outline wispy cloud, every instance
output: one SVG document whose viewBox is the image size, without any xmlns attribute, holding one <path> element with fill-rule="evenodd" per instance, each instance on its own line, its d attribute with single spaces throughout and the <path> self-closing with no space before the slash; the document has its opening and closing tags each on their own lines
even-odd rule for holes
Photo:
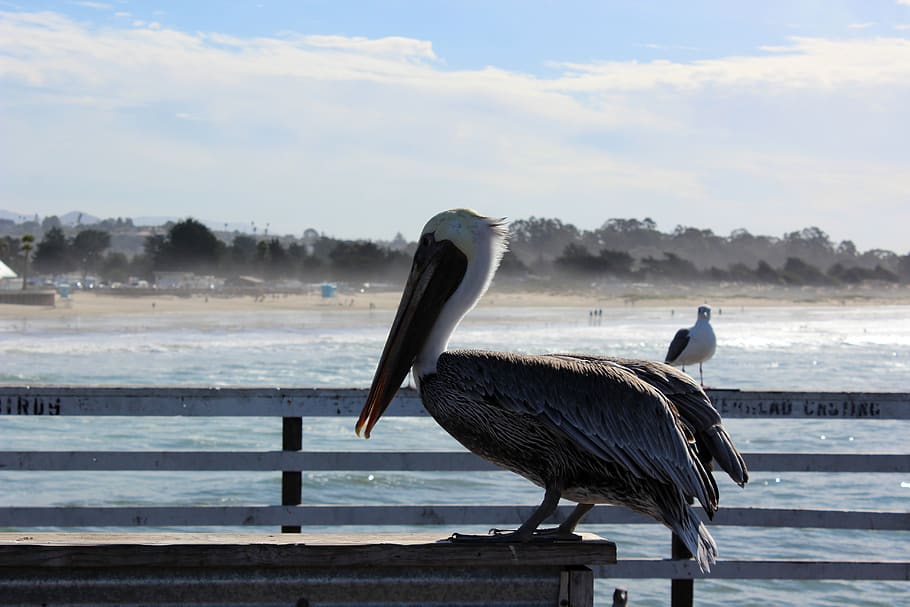
<svg viewBox="0 0 910 607">
<path fill-rule="evenodd" d="M 871 28 L 877 25 L 875 22 L 864 22 L 862 23 L 852 23 L 848 25 L 848 29 L 858 30 L 862 30 Z"/>
<path fill-rule="evenodd" d="M 554 64 L 567 70 L 567 76 L 557 81 L 560 86 L 577 90 L 621 89 L 630 90 L 666 86 L 693 88 L 720 85 L 737 87 L 767 86 L 790 88 L 838 87 L 860 84 L 904 84 L 910 77 L 910 41 L 898 38 L 830 40 L 814 38 L 793 37 L 788 45 L 761 47 L 762 54 L 702 60 L 685 63 L 667 61 L 639 62 L 566 63 Z"/>
<path fill-rule="evenodd" d="M 98 10 L 109 10 L 113 8 L 113 6 L 107 3 L 84 0 L 69 0 L 67 4 Z"/>
<path fill-rule="evenodd" d="M 635 45 L 639 47 L 658 50 L 672 50 L 695 51 L 703 50 L 699 47 L 683 45 L 673 45 L 653 43 L 642 43 Z"/>
</svg>

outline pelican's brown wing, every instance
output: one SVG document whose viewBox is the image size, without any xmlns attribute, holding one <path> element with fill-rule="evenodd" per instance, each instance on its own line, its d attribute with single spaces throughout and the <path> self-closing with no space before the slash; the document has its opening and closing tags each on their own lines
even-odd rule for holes
<svg viewBox="0 0 910 607">
<path fill-rule="evenodd" d="M 645 360 L 572 354 L 574 355 L 554 355 L 563 358 L 576 358 L 594 364 L 618 365 L 635 374 L 638 378 L 656 388 L 676 406 L 682 419 L 696 436 L 701 461 L 708 468 L 712 457 L 734 482 L 742 486 L 749 480 L 748 469 L 742 456 L 737 449 L 722 423 L 722 418 L 697 382 L 688 375 L 669 365 Z"/>
<path fill-rule="evenodd" d="M 534 418 L 551 429 L 562 433 L 583 449 L 601 459 L 620 464 L 636 476 L 674 485 L 684 494 L 699 499 L 709 516 L 717 510 L 717 490 L 713 478 L 697 459 L 694 447 L 687 438 L 688 430 L 678 417 L 676 409 L 665 396 L 620 365 L 604 365 L 599 362 L 567 357 L 529 356 L 487 351 L 455 351 L 443 353 L 437 363 L 440 371 L 458 380 L 463 390 L 494 406 Z"/>
</svg>

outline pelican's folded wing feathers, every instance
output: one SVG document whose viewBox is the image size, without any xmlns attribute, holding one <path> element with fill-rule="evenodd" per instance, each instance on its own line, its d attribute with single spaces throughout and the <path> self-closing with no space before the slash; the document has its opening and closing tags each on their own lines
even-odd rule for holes
<svg viewBox="0 0 910 607">
<path fill-rule="evenodd" d="M 559 431 L 590 453 L 606 461 L 619 463 L 639 478 L 651 478 L 676 485 L 687 495 L 698 499 L 711 515 L 717 508 L 717 490 L 712 477 L 697 459 L 687 436 L 688 432 L 677 416 L 675 408 L 664 395 L 620 365 L 604 364 L 601 360 L 554 356 L 524 356 L 506 353 L 479 351 L 449 351 L 440 358 L 440 366 L 450 356 L 461 359 L 446 372 L 457 369 L 466 374 L 463 383 L 465 389 L 486 391 L 481 396 L 490 403 L 516 413 L 534 416 L 539 422 Z M 487 375 L 488 380 L 480 382 L 471 380 Z"/>
</svg>

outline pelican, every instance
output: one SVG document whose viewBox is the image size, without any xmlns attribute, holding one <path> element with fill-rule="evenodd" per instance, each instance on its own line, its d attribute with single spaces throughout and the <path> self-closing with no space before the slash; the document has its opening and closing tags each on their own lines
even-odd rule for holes
<svg viewBox="0 0 910 607">
<path fill-rule="evenodd" d="M 710 518 L 717 509 L 717 486 L 708 468 L 713 457 L 737 483 L 744 484 L 748 477 L 744 462 L 723 427 L 719 416 L 694 379 L 662 363 L 571 354 L 533 356 L 480 350 L 447 351 L 448 340 L 464 315 L 472 309 L 489 285 L 506 246 L 507 228 L 504 221 L 485 217 L 470 209 L 456 209 L 435 215 L 423 229 L 404 291 L 364 406 L 355 429 L 367 439 L 411 369 L 423 404 L 433 418 L 463 446 L 486 460 L 522 476 L 545 490 L 543 501 L 517 530 L 478 536 L 453 534 L 453 541 L 517 542 L 579 539 L 573 532 L 580 521 L 597 503 L 619 504 L 653 517 L 676 532 L 705 572 L 716 559 L 716 542 L 689 506 L 688 499 L 697 498 Z M 555 511 L 561 497 L 578 505 L 556 529 L 537 529 Z"/>
<path fill-rule="evenodd" d="M 681 366 L 685 372 L 685 366 L 698 363 L 700 384 L 704 386 L 703 379 L 702 363 L 713 357 L 716 349 L 716 338 L 710 323 L 711 309 L 707 304 L 698 308 L 696 323 L 692 327 L 679 329 L 670 344 L 664 362 L 674 366 Z"/>
</svg>

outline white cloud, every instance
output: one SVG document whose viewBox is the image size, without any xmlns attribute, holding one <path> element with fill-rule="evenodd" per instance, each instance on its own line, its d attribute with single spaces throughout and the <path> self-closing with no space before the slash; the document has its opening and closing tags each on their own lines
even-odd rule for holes
<svg viewBox="0 0 910 607">
<path fill-rule="evenodd" d="M 97 10 L 108 10 L 112 8 L 112 5 L 106 3 L 83 0 L 71 0 L 67 3 L 74 5 Z"/>
<path fill-rule="evenodd" d="M 684 45 L 672 45 L 653 43 L 643 43 L 636 45 L 643 48 L 647 48 L 655 50 L 675 50 L 694 51 L 703 50 L 699 47 Z"/>
<path fill-rule="evenodd" d="M 910 77 L 910 41 L 899 38 L 829 40 L 825 39 L 794 37 L 788 46 L 762 46 L 763 55 L 735 56 L 682 63 L 661 60 L 644 63 L 626 61 L 582 64 L 574 63 L 553 64 L 567 70 L 567 75 L 555 82 L 561 88 L 580 91 L 609 89 L 632 90 L 667 86 L 685 89 L 719 86 L 739 88 L 748 87 L 815 88 L 906 83 Z"/>
<path fill-rule="evenodd" d="M 878 24 L 874 22 L 864 22 L 862 23 L 852 23 L 848 25 L 848 29 L 860 30 L 867 29 L 871 28 Z"/>
<path fill-rule="evenodd" d="M 131 27 L 90 26 L 48 13 L 0 13 L 0 109 L 10 121 L 0 148 L 10 174 L 34 185 L 39 175 L 56 175 L 48 186 L 15 189 L 8 179 L 0 180 L 0 201 L 32 195 L 35 203 L 86 195 L 84 208 L 104 215 L 103 203 L 122 216 L 125 202 L 179 215 L 201 201 L 216 201 L 235 210 L 228 220 L 297 221 L 343 237 L 390 235 L 409 226 L 401 214 L 423 215 L 447 206 L 475 206 L 515 217 L 556 215 L 589 228 L 607 217 L 651 215 L 668 228 L 678 222 L 726 231 L 743 225 L 775 234 L 817 223 L 837 238 L 852 238 L 864 246 L 854 227 L 869 224 L 880 238 L 905 239 L 892 215 L 869 213 L 870 200 L 895 210 L 910 197 L 904 108 L 910 105 L 910 41 L 899 38 L 843 39 L 793 38 L 783 45 L 759 49 L 753 54 L 692 61 L 554 63 L 555 76 L 543 77 L 491 67 L 475 70 L 450 70 L 429 41 L 400 37 L 375 39 L 291 34 L 256 38 L 185 32 L 137 19 Z M 367 207 L 392 209 L 349 225 Z M 729 209 L 755 214 L 754 223 Z M 841 233 L 824 222 L 841 222 Z"/>
</svg>

